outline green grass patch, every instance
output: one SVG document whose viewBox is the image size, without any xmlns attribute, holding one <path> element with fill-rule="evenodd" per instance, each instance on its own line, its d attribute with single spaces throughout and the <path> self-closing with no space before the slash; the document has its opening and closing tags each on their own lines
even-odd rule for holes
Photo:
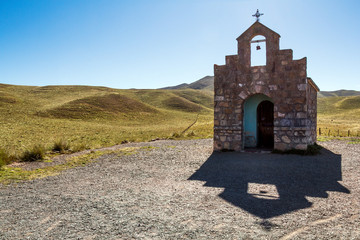
<svg viewBox="0 0 360 240">
<path fill-rule="evenodd" d="M 107 151 L 107 154 L 114 154 L 119 157 L 123 156 L 132 155 L 136 154 L 138 152 L 136 151 L 140 149 L 139 147 L 128 147 L 124 148 L 116 150 L 111 151 Z"/>
<path fill-rule="evenodd" d="M 86 165 L 94 161 L 101 156 L 105 154 L 115 154 L 118 156 L 134 154 L 137 153 L 134 151 L 138 148 L 125 148 L 120 150 L 110 151 L 92 151 L 89 153 L 84 154 L 79 156 L 73 157 L 66 161 L 66 163 L 54 166 L 50 166 L 33 170 L 25 170 L 21 168 L 17 168 L 5 166 L 0 170 L 0 183 L 4 184 L 8 184 L 14 182 L 30 180 L 42 178 L 50 176 L 54 176 L 59 174 L 63 171 L 72 168 Z"/>
<path fill-rule="evenodd" d="M 325 136 L 318 136 L 317 139 L 318 142 L 325 142 L 333 140 L 342 140 L 345 138 L 341 137 Z"/>
<path fill-rule="evenodd" d="M 360 138 L 354 138 L 350 139 L 351 140 L 347 143 L 350 144 L 360 144 Z"/>
<path fill-rule="evenodd" d="M 51 176 L 58 175 L 62 171 L 71 168 L 79 166 L 83 166 L 90 162 L 91 160 L 97 158 L 105 153 L 99 152 L 90 152 L 92 153 L 85 154 L 80 156 L 74 157 L 69 160 L 64 164 L 31 170 L 25 170 L 21 168 L 5 167 L 3 169 L 0 173 L 0 183 L 4 184 L 8 184 L 12 182 L 17 182 L 27 180 L 31 180 Z"/>
<path fill-rule="evenodd" d="M 317 140 L 319 142 L 326 142 L 332 140 L 330 138 L 321 136 L 319 137 L 318 135 Z"/>
</svg>

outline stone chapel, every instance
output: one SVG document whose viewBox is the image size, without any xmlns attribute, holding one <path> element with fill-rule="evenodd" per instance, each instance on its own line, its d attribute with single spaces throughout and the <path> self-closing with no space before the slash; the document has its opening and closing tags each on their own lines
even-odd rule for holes
<svg viewBox="0 0 360 240">
<path fill-rule="evenodd" d="M 214 65 L 214 89 L 215 93 L 214 100 L 214 151 L 228 150 L 241 151 L 247 148 L 261 148 L 274 149 L 283 151 L 293 149 L 305 150 L 307 146 L 316 143 L 317 109 L 317 93 L 319 89 L 315 83 L 307 75 L 307 62 L 306 57 L 298 60 L 293 60 L 293 51 L 289 49 L 279 50 L 279 43 L 280 35 L 257 21 L 237 38 L 238 46 L 238 54 L 226 56 L 226 65 Z M 251 43 L 264 41 L 266 45 L 266 66 L 251 66 Z M 254 41 L 253 38 L 260 35 L 265 39 Z"/>
</svg>

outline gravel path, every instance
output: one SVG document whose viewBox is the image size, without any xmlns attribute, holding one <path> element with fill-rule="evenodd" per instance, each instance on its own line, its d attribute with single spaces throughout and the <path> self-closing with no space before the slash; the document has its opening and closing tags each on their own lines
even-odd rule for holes
<svg viewBox="0 0 360 240">
<path fill-rule="evenodd" d="M 136 154 L 121 156 L 114 154 L 101 156 L 97 161 L 86 166 L 67 170 L 60 175 L 13 185 L 0 187 L 0 239 L 360 239 L 360 144 L 349 144 L 345 141 L 335 141 L 320 143 L 329 150 L 323 150 L 321 155 L 309 157 L 263 153 L 212 153 L 212 139 L 177 141 L 164 140 L 148 143 L 126 144 L 112 148 L 152 146 L 154 148 L 139 148 Z"/>
</svg>

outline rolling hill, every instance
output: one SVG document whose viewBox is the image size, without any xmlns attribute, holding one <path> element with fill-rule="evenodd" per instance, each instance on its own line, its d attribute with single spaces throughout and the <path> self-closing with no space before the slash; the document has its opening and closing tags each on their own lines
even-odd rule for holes
<svg viewBox="0 0 360 240">
<path fill-rule="evenodd" d="M 338 136 L 336 135 L 345 136 L 349 135 L 356 136 L 360 136 L 360 96 L 332 96 L 328 97 L 318 97 L 318 128 L 321 128 L 323 133 L 333 136 Z"/>
<path fill-rule="evenodd" d="M 169 87 L 161 88 L 164 89 L 187 89 L 204 90 L 208 90 L 213 91 L 214 89 L 214 77 L 212 76 L 205 76 L 205 77 L 198 80 L 194 82 L 189 84 L 185 83 L 178 85 Z"/>
<path fill-rule="evenodd" d="M 60 139 L 66 139 L 71 145 L 92 148 L 115 145 L 125 141 L 148 141 L 155 138 L 167 138 L 178 135 L 198 118 L 197 122 L 189 131 L 190 135 L 183 134 L 182 138 L 203 138 L 212 137 L 213 129 L 213 77 L 208 76 L 193 83 L 162 89 L 141 90 L 137 89 L 114 89 L 105 87 L 83 86 L 46 86 L 42 87 L 28 86 L 19 86 L 0 84 L 0 131 L 3 135 L 0 139 L 0 148 L 18 154 L 36 144 L 41 144 L 49 147 L 56 141 Z M 339 90 L 331 92 L 320 92 L 318 99 L 318 126 L 333 134 L 337 131 L 360 133 L 360 96 L 358 91 Z"/>
<path fill-rule="evenodd" d="M 333 97 L 324 97 L 318 98 L 318 114 L 321 116 L 331 116 L 332 118 L 336 118 L 347 119 L 351 120 L 355 118 L 356 120 L 360 121 L 360 96 L 337 96 Z"/>
<path fill-rule="evenodd" d="M 335 91 L 321 91 L 318 93 L 318 97 L 339 97 L 354 96 L 358 96 L 360 95 L 360 91 L 348 90 L 339 90 Z"/>
<path fill-rule="evenodd" d="M 160 90 L 141 90 L 133 89 L 125 90 L 102 87 L 84 86 L 46 86 L 42 87 L 28 86 L 19 86 L 0 84 L 0 131 L 2 135 L 0 139 L 0 148 L 15 154 L 19 154 L 37 144 L 41 144 L 49 148 L 56 140 L 65 139 L 74 146 L 82 146 L 88 148 L 94 148 L 119 144 L 124 141 L 148 141 L 155 138 L 168 138 L 179 134 L 197 119 L 197 123 L 190 129 L 191 138 L 202 138 L 211 137 L 213 116 L 213 92 L 190 89 Z M 183 137 L 187 137 L 186 133 Z"/>
<path fill-rule="evenodd" d="M 201 79 L 189 84 L 185 83 L 178 85 L 169 87 L 161 88 L 164 89 L 190 89 L 205 90 L 209 90 L 213 91 L 214 89 L 214 76 L 205 76 L 205 77 Z M 337 97 L 358 96 L 360 95 L 360 91 L 350 90 L 345 90 L 341 89 L 343 90 L 331 91 L 321 91 L 317 94 L 319 98 L 326 97 Z"/>
<path fill-rule="evenodd" d="M 107 119 L 121 117 L 120 114 L 138 114 L 140 115 L 145 113 L 152 114 L 156 114 L 160 111 L 155 108 L 139 101 L 125 96 L 120 94 L 110 93 L 112 94 L 108 94 L 99 96 L 93 96 L 82 98 L 76 100 L 70 101 L 60 106 L 43 111 L 38 113 L 39 116 L 48 117 L 60 118 L 75 119 L 94 119 L 98 118 Z"/>
</svg>

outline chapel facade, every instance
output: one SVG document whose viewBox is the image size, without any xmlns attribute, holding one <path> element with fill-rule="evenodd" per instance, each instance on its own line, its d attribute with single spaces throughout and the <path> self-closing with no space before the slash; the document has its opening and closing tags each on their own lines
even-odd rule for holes
<svg viewBox="0 0 360 240">
<path fill-rule="evenodd" d="M 317 93 L 319 89 L 313 81 L 307 75 L 307 62 L 306 57 L 298 60 L 293 60 L 293 53 L 291 49 L 279 50 L 279 43 L 280 35 L 257 21 L 237 38 L 238 46 L 238 55 L 226 56 L 226 65 L 214 65 L 214 147 L 215 151 L 227 150 L 242 151 L 247 148 L 269 148 L 283 151 L 293 149 L 305 150 L 307 146 L 316 143 L 317 111 Z M 265 38 L 266 48 L 266 66 L 251 66 L 251 44 L 254 38 L 259 35 Z"/>
</svg>

